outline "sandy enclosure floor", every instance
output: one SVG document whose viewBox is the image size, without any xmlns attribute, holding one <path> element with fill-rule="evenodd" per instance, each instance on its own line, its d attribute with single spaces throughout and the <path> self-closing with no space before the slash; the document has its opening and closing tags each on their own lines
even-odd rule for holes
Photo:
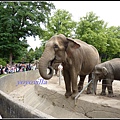
<svg viewBox="0 0 120 120">
<path fill-rule="evenodd" d="M 120 81 L 116 80 L 114 80 L 112 84 L 113 89 L 114 97 L 110 97 L 113 99 L 119 99 L 120 101 Z M 60 84 L 61 82 L 61 86 L 64 90 L 65 88 L 65 86 L 63 77 L 59 78 L 59 76 L 55 76 L 51 79 L 53 80 L 49 82 L 56 84 L 59 84 L 59 80 L 61 80 Z M 100 96 L 102 98 L 110 98 L 107 96 L 108 92 L 106 88 L 106 96 L 101 96 L 100 94 L 102 90 L 102 81 L 100 82 L 98 82 L 97 87 L 96 96 Z M 84 88 L 88 83 L 88 76 L 86 76 L 86 78 L 84 82 Z M 86 94 L 86 92 L 87 88 L 86 88 L 82 94 Z M 79 81 L 79 76 L 78 78 L 78 83 Z"/>
</svg>

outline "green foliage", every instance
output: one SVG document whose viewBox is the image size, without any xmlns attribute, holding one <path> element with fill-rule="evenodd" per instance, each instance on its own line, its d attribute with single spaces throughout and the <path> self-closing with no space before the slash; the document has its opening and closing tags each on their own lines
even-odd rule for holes
<svg viewBox="0 0 120 120">
<path fill-rule="evenodd" d="M 73 32 L 75 28 L 76 22 L 75 23 L 72 19 L 72 13 L 71 15 L 68 11 L 64 10 L 61 10 L 59 9 L 55 11 L 53 16 L 49 18 L 49 22 L 46 27 L 44 34 L 44 37 L 41 39 L 45 40 L 49 40 L 50 38 L 51 37 L 56 34 L 64 34 L 66 36 L 70 36 L 68 37 L 72 36 L 72 32 Z"/>
<path fill-rule="evenodd" d="M 115 57 L 120 57 L 120 27 L 119 27 L 112 26 L 108 28 L 106 32 L 107 38 L 107 46 L 106 53 L 104 53 L 104 55 L 106 59 L 104 60 L 109 59 L 111 59 Z"/>
<path fill-rule="evenodd" d="M 23 58 L 25 62 L 30 63 L 34 61 L 35 60 L 39 60 L 39 59 L 41 56 L 43 52 L 44 48 L 43 44 L 42 46 L 38 48 L 37 46 L 35 50 L 35 51 L 31 48 L 29 51 L 24 54 Z"/>
<path fill-rule="evenodd" d="M 54 14 L 49 20 L 50 20 L 48 26 L 47 24 L 46 32 L 45 30 L 43 40 L 49 40 L 48 39 L 53 35 L 61 33 L 67 36 L 69 36 L 73 38 L 77 38 L 82 40 L 96 47 L 101 57 L 102 61 L 105 61 L 111 59 L 115 57 L 120 57 L 120 27 L 115 27 L 113 26 L 109 28 L 107 28 L 107 23 L 106 23 L 102 20 L 100 20 L 98 16 L 97 16 L 92 12 L 87 13 L 85 17 L 81 17 L 79 22 L 73 22 L 71 18 L 72 15 L 68 12 L 64 10 L 57 10 Z M 43 47 L 45 43 L 45 41 L 44 42 Z M 75 35 L 73 34 L 74 32 L 75 34 Z"/>
<path fill-rule="evenodd" d="M 31 62 L 35 60 L 33 59 L 39 59 L 41 56 L 44 50 L 46 41 L 50 39 L 53 35 L 58 34 L 63 34 L 68 37 L 77 38 L 82 40 L 96 47 L 102 59 L 102 61 L 105 61 L 116 57 L 120 57 L 120 26 L 117 27 L 113 26 L 107 28 L 107 24 L 92 12 L 87 13 L 85 17 L 81 17 L 78 23 L 72 20 L 72 14 L 65 10 L 59 10 L 61 9 L 55 10 L 55 11 L 51 17 L 51 10 L 55 8 L 55 7 L 52 2 L 41 1 L 35 2 L 37 1 L 25 2 L 27 1 L 22 2 L 18 1 L 14 2 L 5 2 L 1 1 L 0 4 L 0 58 L 3 58 L 8 64 L 9 59 L 12 58 L 14 62 L 18 62 L 22 61 L 27 62 Z M 37 36 L 37 34 L 42 42 L 42 44 L 40 48 L 36 48 L 35 51 L 31 48 L 28 52 L 26 47 L 30 46 L 27 43 L 26 37 L 33 36 L 33 37 Z"/>
<path fill-rule="evenodd" d="M 19 53 L 15 54 L 13 57 L 13 62 L 15 63 L 28 62 L 27 59 L 27 57 L 26 56 L 28 52 L 27 48 L 22 48 L 21 52 L 20 50 Z"/>
<path fill-rule="evenodd" d="M 38 48 L 36 48 L 34 53 L 35 55 L 35 59 L 38 60 L 41 56 L 43 52 L 43 46 L 42 46 Z"/>
<path fill-rule="evenodd" d="M 31 36 L 38 36 L 36 35 L 42 36 L 43 31 L 42 29 L 42 25 L 47 23 L 48 22 L 48 18 L 52 9 L 54 9 L 54 5 L 52 3 L 43 1 L 37 2 L 31 1 L 33 2 L 22 2 L 18 1 L 16 2 L 0 2 L 0 44 L 1 56 L 6 58 L 6 55 L 8 59 L 9 58 L 8 55 L 14 55 L 9 57 L 11 57 L 11 58 L 15 55 L 19 55 L 18 53 L 24 49 L 22 48 L 27 48 L 28 46 L 26 39 L 26 37 Z"/>
<path fill-rule="evenodd" d="M 98 18 L 100 18 L 93 13 L 94 12 L 90 12 L 86 14 L 86 17 L 84 17 L 80 18 L 80 20 L 77 25 L 76 30 L 76 38 L 80 39 L 96 47 L 100 53 L 103 52 L 105 52 L 107 47 L 106 48 L 107 42 L 107 38 L 105 37 L 107 37 L 105 33 L 106 29 L 106 25 L 108 24 L 105 24 L 103 20 L 99 20 Z"/>
<path fill-rule="evenodd" d="M 6 66 L 7 62 L 6 64 L 6 61 L 1 58 L 0 59 L 0 65 L 5 66 Z"/>
<path fill-rule="evenodd" d="M 102 20 L 97 19 L 100 18 L 93 13 L 94 12 L 90 12 L 88 13 L 87 13 L 85 17 L 80 18 L 80 20 L 77 25 L 76 28 L 76 33 L 75 31 L 76 35 L 75 33 L 76 38 L 80 39 L 96 47 L 102 59 L 102 61 L 105 61 L 111 59 L 115 57 L 119 57 L 120 51 L 120 27 L 115 27 L 113 26 L 109 28 L 107 28 L 107 23 L 106 23 Z"/>
<path fill-rule="evenodd" d="M 0 77 L 1 79 L 1 77 L 9 75 L 10 74 L 1 74 Z"/>
<path fill-rule="evenodd" d="M 29 63 L 30 63 L 35 60 L 35 53 L 33 49 L 31 48 L 26 55 L 26 58 Z"/>
</svg>

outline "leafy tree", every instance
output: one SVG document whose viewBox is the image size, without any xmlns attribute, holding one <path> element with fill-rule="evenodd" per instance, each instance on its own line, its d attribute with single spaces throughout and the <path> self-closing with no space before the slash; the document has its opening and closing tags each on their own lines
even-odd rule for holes
<svg viewBox="0 0 120 120">
<path fill-rule="evenodd" d="M 76 31 L 75 34 L 76 38 L 80 39 L 94 46 L 99 50 L 97 51 L 101 54 L 100 55 L 104 52 L 106 51 L 107 47 L 107 34 L 106 36 L 107 22 L 106 24 L 103 20 L 99 20 L 99 17 L 94 14 L 93 12 L 88 12 L 90 13 L 87 13 L 85 17 L 80 18 L 80 20 L 77 25 L 76 27 Z"/>
<path fill-rule="evenodd" d="M 4 59 L 0 58 L 0 65 L 5 66 L 6 66 L 7 63 L 6 62 Z"/>
<path fill-rule="evenodd" d="M 35 53 L 35 59 L 38 60 L 41 56 L 43 52 L 41 48 L 42 47 L 38 48 L 36 46 Z"/>
<path fill-rule="evenodd" d="M 53 3 L 48 2 L 44 1 L 37 2 L 31 1 L 33 2 L 22 2 L 18 1 L 16 2 L 0 2 L 0 50 L 2 51 L 1 54 L 2 57 L 10 56 L 10 65 L 12 62 L 13 56 L 18 55 L 17 53 L 23 49 L 23 47 L 27 48 L 28 46 L 26 39 L 26 37 L 30 36 L 34 36 L 34 37 L 38 35 L 41 37 L 43 33 L 42 26 L 42 25 L 47 23 L 48 22 L 48 18 L 52 9 L 54 9 L 54 7 Z M 6 56 L 3 55 L 5 54 Z"/>
<path fill-rule="evenodd" d="M 120 27 L 119 27 L 112 26 L 108 28 L 106 32 L 107 36 L 107 48 L 105 53 L 104 54 L 104 58 L 105 60 L 114 58 L 115 57 L 120 57 Z"/>
<path fill-rule="evenodd" d="M 17 52 L 13 57 L 14 60 L 13 63 L 19 63 L 23 62 L 24 63 L 28 62 L 27 58 L 27 54 L 28 52 L 27 48 L 24 48 L 24 46 L 20 52 L 19 50 L 19 56 Z"/>
<path fill-rule="evenodd" d="M 52 15 L 49 19 L 48 25 L 47 23 L 46 28 L 44 33 L 44 37 L 41 39 L 45 40 L 49 40 L 50 38 L 51 37 L 56 34 L 64 34 L 66 36 L 72 36 L 74 30 L 76 25 L 76 22 L 72 20 L 72 13 L 71 15 L 68 11 L 64 10 L 61 10 L 59 9 L 55 11 L 53 15 L 53 17 Z"/>
<path fill-rule="evenodd" d="M 30 63 L 35 60 L 35 53 L 33 49 L 31 48 L 26 55 L 26 60 L 27 58 L 26 62 L 27 61 Z"/>
</svg>

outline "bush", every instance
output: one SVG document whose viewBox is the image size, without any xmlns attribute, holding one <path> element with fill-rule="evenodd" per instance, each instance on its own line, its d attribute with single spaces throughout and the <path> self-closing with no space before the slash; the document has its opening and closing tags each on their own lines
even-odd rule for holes
<svg viewBox="0 0 120 120">
<path fill-rule="evenodd" d="M 6 60 L 5 62 L 1 57 L 0 60 L 0 65 L 5 66 L 6 66 L 7 62 L 6 64 Z"/>
</svg>

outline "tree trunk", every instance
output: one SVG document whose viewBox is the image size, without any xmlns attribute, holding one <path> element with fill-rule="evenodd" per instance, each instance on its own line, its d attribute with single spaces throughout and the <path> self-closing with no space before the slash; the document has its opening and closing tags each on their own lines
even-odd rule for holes
<svg viewBox="0 0 120 120">
<path fill-rule="evenodd" d="M 12 53 L 10 53 L 9 60 L 9 65 L 12 66 L 12 57 L 13 59 Z"/>
</svg>

